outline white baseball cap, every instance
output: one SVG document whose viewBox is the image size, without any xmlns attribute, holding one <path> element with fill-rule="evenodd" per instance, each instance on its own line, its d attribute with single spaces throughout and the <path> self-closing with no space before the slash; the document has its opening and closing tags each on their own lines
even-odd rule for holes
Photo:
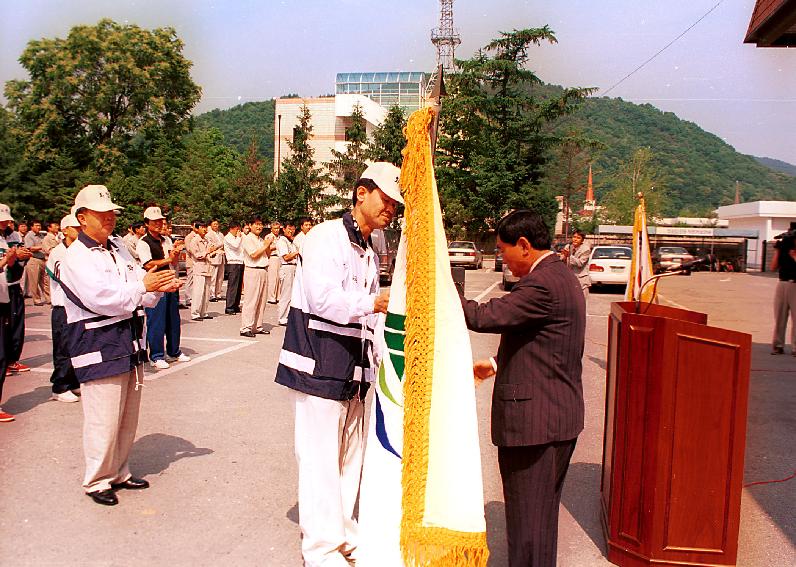
<svg viewBox="0 0 796 567">
<path fill-rule="evenodd" d="M 109 190 L 103 185 L 89 185 L 80 190 L 75 199 L 75 211 L 84 208 L 93 211 L 100 212 L 117 211 L 123 208 L 117 205 L 112 202 Z"/>
<path fill-rule="evenodd" d="M 4 204 L 0 204 L 0 221 L 12 221 L 14 220 L 11 214 L 10 207 Z"/>
<path fill-rule="evenodd" d="M 144 213 L 144 220 L 158 220 L 165 219 L 165 217 L 162 213 L 160 207 L 148 207 Z"/>
<path fill-rule="evenodd" d="M 367 167 L 365 171 L 360 175 L 360 179 L 369 179 L 375 183 L 381 191 L 399 203 L 404 203 L 401 193 L 399 184 L 400 172 L 401 170 L 392 163 L 384 162 L 375 162 Z"/>
<path fill-rule="evenodd" d="M 80 228 L 80 223 L 73 214 L 69 214 L 64 216 L 60 222 L 60 228 L 62 232 L 68 227 L 75 227 Z"/>
</svg>

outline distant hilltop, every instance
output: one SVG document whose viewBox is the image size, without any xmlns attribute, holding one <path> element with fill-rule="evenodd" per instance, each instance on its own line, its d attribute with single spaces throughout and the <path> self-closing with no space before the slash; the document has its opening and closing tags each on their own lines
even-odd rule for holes
<svg viewBox="0 0 796 567">
<path fill-rule="evenodd" d="M 673 113 L 663 111 L 649 104 L 637 104 L 617 98 L 594 97 L 586 100 L 580 110 L 560 124 L 561 130 L 579 129 L 587 136 L 601 142 L 605 147 L 596 154 L 593 165 L 595 194 L 598 202 L 614 185 L 614 177 L 621 164 L 628 161 L 637 148 L 649 147 L 654 157 L 653 162 L 668 198 L 663 213 L 667 216 L 703 216 L 717 207 L 733 202 L 738 181 L 742 201 L 771 200 L 796 200 L 796 165 L 765 157 L 755 157 L 740 153 L 717 136 L 704 130 L 694 123 L 680 119 Z M 226 110 L 214 110 L 195 117 L 197 128 L 216 127 L 221 131 L 229 145 L 244 153 L 253 139 L 257 141 L 260 155 L 267 160 L 273 160 L 274 136 L 274 100 L 242 104 Z M 540 97 L 550 96 L 561 88 L 553 85 L 542 85 L 536 88 Z"/>
</svg>

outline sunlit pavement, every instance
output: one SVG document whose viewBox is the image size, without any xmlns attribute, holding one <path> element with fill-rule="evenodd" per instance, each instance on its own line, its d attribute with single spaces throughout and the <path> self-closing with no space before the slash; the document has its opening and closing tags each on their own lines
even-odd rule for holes
<svg viewBox="0 0 796 567">
<path fill-rule="evenodd" d="M 238 335 L 240 316 L 223 316 L 223 303 L 210 303 L 210 311 L 218 317 L 199 323 L 183 321 L 183 350 L 194 358 L 163 371 L 147 371 L 140 427 L 131 458 L 132 472 L 152 482 L 149 490 L 120 492 L 120 505 L 109 509 L 92 503 L 82 492 L 81 405 L 49 401 L 50 337 L 48 308 L 28 306 L 27 339 L 23 359 L 34 371 L 7 377 L 2 406 L 17 417 L 16 422 L 0 424 L 0 565 L 234 565 L 301 566 L 297 520 L 292 397 L 288 390 L 272 382 L 284 329 L 275 325 L 271 334 L 247 340 Z M 753 333 L 754 347 L 745 483 L 783 478 L 793 472 L 796 357 L 768 355 L 774 279 L 758 275 L 702 273 L 664 280 L 660 288 L 663 302 L 709 313 L 709 323 Z M 599 482 L 602 445 L 607 317 L 611 302 L 621 299 L 621 289 L 594 290 L 589 297 L 584 366 L 585 430 L 580 436 L 565 487 L 560 519 L 559 566 L 608 565 L 599 517 Z M 792 512 L 796 481 L 752 486 L 744 490 L 738 566 L 796 565 L 796 521 Z M 477 388 L 491 566 L 506 565 L 504 509 L 495 448 L 489 442 L 490 383 Z M 488 268 L 466 272 L 466 295 L 484 300 L 504 294 L 498 284 L 501 275 Z M 475 359 L 496 353 L 497 336 L 471 334 Z M 268 306 L 267 322 L 276 325 L 276 306 Z"/>
</svg>

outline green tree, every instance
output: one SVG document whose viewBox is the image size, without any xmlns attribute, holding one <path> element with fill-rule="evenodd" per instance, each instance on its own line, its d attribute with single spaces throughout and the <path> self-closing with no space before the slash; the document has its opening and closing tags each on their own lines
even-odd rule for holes
<svg viewBox="0 0 796 567">
<path fill-rule="evenodd" d="M 648 221 L 661 214 L 665 207 L 665 192 L 662 179 L 659 175 L 653 161 L 653 154 L 649 148 L 638 148 L 630 160 L 620 167 L 614 183 L 614 188 L 606 196 L 603 201 L 604 209 L 603 213 L 607 220 L 617 225 L 632 225 L 634 221 L 634 213 L 638 203 L 638 195 L 643 193 L 645 200 L 645 205 Z"/>
<path fill-rule="evenodd" d="M 273 195 L 273 205 L 279 216 L 291 219 L 307 216 L 322 220 L 329 208 L 337 205 L 337 195 L 325 193 L 329 183 L 328 175 L 314 161 L 314 150 L 309 143 L 312 136 L 311 112 L 305 104 L 299 116 L 299 125 L 294 129 L 293 140 L 288 143 L 291 153 L 282 160 L 281 171 L 275 185 Z"/>
<path fill-rule="evenodd" d="M 192 64 L 182 56 L 183 44 L 173 28 L 142 29 L 134 25 L 121 25 L 105 18 L 94 26 L 75 26 L 65 39 L 42 39 L 29 42 L 19 60 L 30 76 L 30 80 L 16 80 L 6 83 L 5 93 L 26 135 L 26 149 L 29 156 L 47 163 L 62 154 L 72 159 L 78 168 L 92 167 L 102 176 L 125 163 L 125 156 L 134 137 L 158 132 L 170 139 L 177 139 L 188 130 L 191 109 L 199 99 L 201 91 L 188 74 Z"/>
<path fill-rule="evenodd" d="M 537 209 L 552 225 L 557 209 L 553 194 L 538 186 L 546 156 L 559 139 L 552 130 L 552 124 L 561 117 L 571 113 L 591 90 L 582 88 L 566 89 L 554 96 L 537 91 L 541 81 L 533 72 L 525 68 L 530 47 L 544 41 L 556 43 L 554 33 L 547 26 L 536 29 L 515 30 L 492 41 L 469 60 L 457 61 L 460 72 L 449 77 L 448 96 L 444 101 L 441 116 L 441 133 L 438 144 L 437 172 L 444 207 L 449 202 L 458 202 L 471 217 L 470 230 L 482 230 L 492 225 L 510 209 L 529 207 Z"/>
<path fill-rule="evenodd" d="M 389 110 L 383 122 L 374 129 L 366 151 L 366 158 L 375 161 L 385 161 L 401 167 L 403 158 L 402 153 L 407 141 L 404 132 L 407 121 L 403 110 L 399 105 L 394 105 Z"/>
<path fill-rule="evenodd" d="M 240 168 L 241 156 L 224 142 L 223 136 L 219 130 L 213 128 L 197 131 L 187 139 L 185 158 L 177 179 L 177 183 L 182 195 L 181 203 L 174 217 L 182 222 L 189 222 L 194 218 L 208 219 L 215 217 L 227 222 L 233 212 L 232 204 L 236 197 L 236 190 L 233 184 L 233 180 Z"/>
<path fill-rule="evenodd" d="M 232 181 L 234 189 L 234 198 L 230 204 L 231 220 L 248 221 L 256 214 L 261 216 L 265 219 L 275 218 L 276 212 L 271 199 L 273 188 L 271 168 L 267 160 L 263 160 L 259 154 L 257 141 L 254 137 L 249 146 L 245 157 Z"/>
<path fill-rule="evenodd" d="M 332 149 L 333 160 L 326 165 L 330 174 L 332 182 L 337 194 L 336 211 L 329 211 L 333 214 L 341 214 L 350 204 L 353 186 L 366 167 L 365 161 L 367 153 L 367 141 L 366 122 L 361 108 L 358 104 L 353 107 L 350 124 L 345 130 L 345 136 L 347 147 L 345 153 Z"/>
</svg>

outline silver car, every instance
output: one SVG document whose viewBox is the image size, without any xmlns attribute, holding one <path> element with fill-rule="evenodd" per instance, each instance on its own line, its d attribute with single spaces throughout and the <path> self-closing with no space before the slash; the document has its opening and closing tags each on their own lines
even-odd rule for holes
<svg viewBox="0 0 796 567">
<path fill-rule="evenodd" d="M 449 244 L 448 250 L 450 263 L 453 266 L 461 266 L 478 269 L 482 268 L 483 262 L 483 252 L 477 248 L 474 242 L 468 241 L 454 241 Z"/>
</svg>

